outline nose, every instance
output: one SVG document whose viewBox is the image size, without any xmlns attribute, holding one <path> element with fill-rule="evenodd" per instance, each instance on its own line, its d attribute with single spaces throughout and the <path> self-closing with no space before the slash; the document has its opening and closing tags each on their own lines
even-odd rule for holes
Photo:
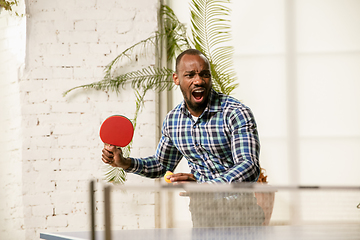
<svg viewBox="0 0 360 240">
<path fill-rule="evenodd" d="M 202 85 L 204 81 L 203 77 L 201 77 L 199 73 L 196 73 L 193 79 L 193 84 L 196 85 Z"/>
</svg>

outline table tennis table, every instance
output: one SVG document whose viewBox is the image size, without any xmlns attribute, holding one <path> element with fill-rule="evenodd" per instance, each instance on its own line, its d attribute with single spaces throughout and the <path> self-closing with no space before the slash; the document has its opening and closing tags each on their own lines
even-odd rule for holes
<svg viewBox="0 0 360 240">
<path fill-rule="evenodd" d="M 360 240 L 360 225 L 311 225 L 305 226 L 301 226 L 255 226 L 212 228 L 191 228 L 157 229 L 123 230 L 112 231 L 112 239 L 115 240 L 129 239 L 134 240 L 171 240 L 236 240 L 240 239 L 245 240 L 313 240 Z M 91 239 L 91 235 L 90 231 L 82 231 L 84 232 L 50 233 L 41 233 L 39 238 L 47 240 L 87 240 Z M 105 236 L 103 231 L 96 231 L 95 235 L 97 240 L 105 240 Z"/>
<path fill-rule="evenodd" d="M 95 225 L 94 184 L 93 180 L 90 184 L 91 220 L 90 231 L 66 232 L 40 232 L 40 239 L 49 240 L 118 240 L 122 239 L 141 240 L 233 240 L 239 239 L 244 240 L 313 240 L 360 240 L 360 207 L 357 203 L 360 196 L 358 187 L 306 187 L 302 186 L 296 187 L 273 187 L 254 184 L 228 185 L 193 185 L 189 184 L 173 186 L 167 185 L 161 186 L 124 186 L 117 189 L 131 191 L 172 191 L 178 189 L 185 190 L 190 198 L 190 207 L 196 206 L 202 214 L 203 211 L 219 215 L 202 215 L 199 219 L 207 225 L 195 224 L 197 219 L 193 215 L 193 227 L 183 227 L 119 230 L 119 226 L 111 226 L 110 194 L 124 194 L 124 191 L 116 191 L 108 184 L 104 189 L 104 205 L 105 227 L 104 231 L 96 231 Z M 289 198 L 292 204 L 302 211 L 302 221 L 296 218 L 294 222 L 277 222 L 270 224 L 261 224 L 254 220 L 258 214 L 258 203 L 254 205 L 254 195 L 248 193 L 269 192 L 276 192 L 279 199 L 295 195 L 296 198 Z M 238 225 L 218 225 L 214 223 L 224 223 L 222 216 L 234 220 L 238 219 L 231 215 L 231 212 L 221 208 L 227 203 L 231 203 L 230 210 L 239 202 L 241 206 L 245 206 L 247 211 L 234 215 L 239 216 L 249 213 L 254 213 L 248 216 L 249 222 L 242 222 Z M 191 205 L 191 201 L 198 198 L 202 201 L 197 205 Z M 214 212 L 211 208 L 224 210 L 225 214 Z M 208 209 L 203 210 L 206 202 L 210 204 Z M 120 199 L 122 195 L 116 195 L 115 199 Z M 264 213 L 267 206 L 262 206 Z M 221 203 L 216 206 L 212 203 Z M 252 209 L 248 206 L 257 206 Z M 287 203 L 283 201 L 281 206 Z M 280 194 L 285 191 L 285 195 Z"/>
</svg>

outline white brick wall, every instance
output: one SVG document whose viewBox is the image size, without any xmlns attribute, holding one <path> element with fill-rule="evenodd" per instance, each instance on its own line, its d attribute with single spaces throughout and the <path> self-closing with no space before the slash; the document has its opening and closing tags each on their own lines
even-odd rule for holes
<svg viewBox="0 0 360 240">
<path fill-rule="evenodd" d="M 104 119 L 112 114 L 124 114 L 132 118 L 135 110 L 134 93 L 128 89 L 119 95 L 91 90 L 76 90 L 64 98 L 61 93 L 75 86 L 101 80 L 104 67 L 119 53 L 134 43 L 149 36 L 157 28 L 157 0 L 70 0 L 58 1 L 39 0 L 27 1 L 28 17 L 14 19 L 7 14 L 0 13 L 0 102 L 1 111 L 0 124 L 1 128 L 0 145 L 0 186 L 5 190 L 1 192 L 0 213 L 4 217 L 0 219 L 0 239 L 39 239 L 40 231 L 69 231 L 88 230 L 89 218 L 88 181 L 93 178 L 101 179 L 103 175 L 101 156 L 102 145 L 98 135 L 99 126 Z M 157 143 L 156 137 L 155 93 L 149 93 L 138 123 L 139 127 L 134 137 L 133 156 L 153 154 Z M 126 213 L 126 219 L 113 226 L 116 228 L 141 228 L 154 226 L 154 206 L 151 197 L 149 203 L 142 206 L 136 214 Z M 18 49 L 13 56 L 10 42 L 18 38 L 20 33 L 25 44 L 25 21 L 27 21 L 26 58 L 24 71 L 18 76 L 19 68 L 24 62 L 25 47 Z M 102 215 L 101 180 L 97 186 L 97 204 L 99 208 L 97 228 L 103 229 Z M 126 210 L 127 201 L 118 201 L 116 206 Z M 128 181 L 151 181 L 133 175 Z M 155 63 L 155 57 L 142 64 Z M 147 128 L 146 132 L 139 130 Z"/>
<path fill-rule="evenodd" d="M 24 205 L 22 195 L 23 184 L 22 171 L 22 151 L 21 110 L 19 88 L 18 75 L 20 67 L 24 64 L 25 56 L 25 18 L 19 18 L 14 16 L 3 10 L 0 14 L 0 190 L 0 239 L 25 239 Z M 23 7 L 22 2 L 18 9 L 20 13 Z"/>
</svg>

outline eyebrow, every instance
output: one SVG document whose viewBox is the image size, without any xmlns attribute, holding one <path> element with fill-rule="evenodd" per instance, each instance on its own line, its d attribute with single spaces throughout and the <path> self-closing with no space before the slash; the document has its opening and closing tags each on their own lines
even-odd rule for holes
<svg viewBox="0 0 360 240">
<path fill-rule="evenodd" d="M 194 70 L 191 71 L 186 71 L 185 70 L 184 75 L 187 74 L 193 74 L 197 72 Z"/>
<path fill-rule="evenodd" d="M 190 70 L 192 71 L 185 71 L 185 73 L 193 73 L 197 71 L 194 70 Z M 206 69 L 203 70 L 198 73 L 206 72 L 210 72 L 210 70 Z"/>
</svg>

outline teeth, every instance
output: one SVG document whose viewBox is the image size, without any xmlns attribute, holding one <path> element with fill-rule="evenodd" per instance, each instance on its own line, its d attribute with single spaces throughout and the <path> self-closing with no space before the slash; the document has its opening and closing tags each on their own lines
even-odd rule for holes
<svg viewBox="0 0 360 240">
<path fill-rule="evenodd" d="M 193 92 L 200 93 L 204 91 L 205 90 L 196 90 Z"/>
</svg>

